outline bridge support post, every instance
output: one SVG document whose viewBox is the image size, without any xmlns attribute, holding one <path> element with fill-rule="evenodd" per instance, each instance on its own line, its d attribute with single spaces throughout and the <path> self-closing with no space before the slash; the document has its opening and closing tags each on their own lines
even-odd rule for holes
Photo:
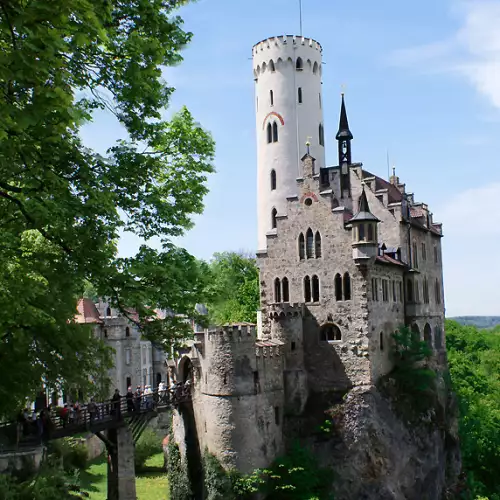
<svg viewBox="0 0 500 500">
<path fill-rule="evenodd" d="M 108 491 L 107 500 L 137 500 L 135 478 L 135 467 L 134 458 L 135 448 L 132 434 L 127 425 L 116 428 L 112 428 L 107 431 L 107 435 L 104 441 L 106 445 L 108 453 Z"/>
</svg>

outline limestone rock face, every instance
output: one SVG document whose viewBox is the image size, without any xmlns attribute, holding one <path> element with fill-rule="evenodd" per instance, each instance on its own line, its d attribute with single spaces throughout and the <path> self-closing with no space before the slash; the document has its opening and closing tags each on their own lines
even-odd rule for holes
<svg viewBox="0 0 500 500">
<path fill-rule="evenodd" d="M 434 408 L 414 422 L 405 421 L 394 407 L 394 402 L 375 387 L 365 389 L 357 388 L 350 392 L 343 403 L 337 407 L 332 436 L 321 442 L 316 441 L 313 446 L 321 465 L 331 468 L 335 472 L 334 487 L 336 500 L 441 500 L 447 491 L 455 482 L 460 471 L 460 458 L 456 410 L 452 397 L 445 391 L 438 397 Z"/>
</svg>

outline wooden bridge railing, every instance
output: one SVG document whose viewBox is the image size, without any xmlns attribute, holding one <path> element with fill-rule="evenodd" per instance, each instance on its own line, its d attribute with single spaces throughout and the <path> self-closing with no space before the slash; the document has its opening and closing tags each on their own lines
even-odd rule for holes
<svg viewBox="0 0 500 500">
<path fill-rule="evenodd" d="M 94 404 L 94 411 L 92 411 L 92 404 L 81 405 L 80 409 L 63 416 L 60 408 L 53 410 L 45 409 L 36 420 L 14 421 L 0 423 L 0 452 L 15 451 L 16 449 L 31 448 L 53 439 L 76 435 L 86 432 L 99 432 L 114 427 L 125 425 L 134 417 L 165 411 L 191 399 L 189 386 L 178 384 L 174 389 L 156 390 L 148 394 L 143 394 L 139 397 L 122 396 Z"/>
</svg>

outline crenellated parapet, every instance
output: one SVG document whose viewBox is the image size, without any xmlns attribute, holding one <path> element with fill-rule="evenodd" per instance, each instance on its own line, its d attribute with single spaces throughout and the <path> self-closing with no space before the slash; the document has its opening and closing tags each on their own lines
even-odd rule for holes
<svg viewBox="0 0 500 500">
<path fill-rule="evenodd" d="M 268 317 L 272 320 L 278 321 L 281 320 L 295 318 L 302 318 L 304 314 L 304 303 L 275 303 L 268 306 Z"/>
<path fill-rule="evenodd" d="M 206 335 L 210 343 L 233 343 L 249 342 L 254 343 L 256 339 L 256 324 L 242 323 L 241 324 L 225 325 L 209 330 Z"/>
</svg>

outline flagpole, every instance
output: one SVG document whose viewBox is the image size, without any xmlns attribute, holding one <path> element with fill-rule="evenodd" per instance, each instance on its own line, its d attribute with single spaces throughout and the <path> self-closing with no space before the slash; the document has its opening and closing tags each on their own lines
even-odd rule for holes
<svg viewBox="0 0 500 500">
<path fill-rule="evenodd" d="M 300 28 L 300 35 L 302 38 L 302 30 L 302 0 L 299 0 L 299 10 Z"/>
</svg>

